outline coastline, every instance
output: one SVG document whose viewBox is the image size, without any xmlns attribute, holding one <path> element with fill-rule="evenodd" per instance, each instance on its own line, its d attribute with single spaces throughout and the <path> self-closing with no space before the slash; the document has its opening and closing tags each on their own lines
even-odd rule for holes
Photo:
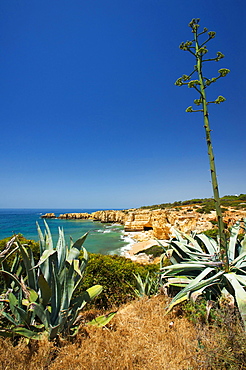
<svg viewBox="0 0 246 370">
<path fill-rule="evenodd" d="M 123 239 L 129 243 L 126 246 L 122 248 L 122 252 L 121 255 L 134 261 L 142 263 L 149 263 L 153 262 L 152 256 L 150 255 L 145 254 L 144 251 L 154 246 L 158 246 L 158 240 L 153 238 L 153 235 L 148 232 L 125 232 L 123 235 Z M 164 240 L 160 240 L 161 244 L 166 242 Z"/>
</svg>

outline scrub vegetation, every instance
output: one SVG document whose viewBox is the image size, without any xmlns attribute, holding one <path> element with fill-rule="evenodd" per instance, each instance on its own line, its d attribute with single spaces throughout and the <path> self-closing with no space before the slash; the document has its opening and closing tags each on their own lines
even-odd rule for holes
<svg viewBox="0 0 246 370">
<path fill-rule="evenodd" d="M 209 213 L 210 211 L 215 210 L 214 202 L 213 198 L 203 198 L 201 199 L 194 199 L 182 201 L 176 201 L 172 203 L 165 203 L 148 206 L 142 206 L 141 209 L 148 209 L 152 210 L 157 209 L 163 209 L 174 208 L 191 205 L 192 206 L 200 206 L 197 210 L 197 212 L 205 213 Z M 227 207 L 232 207 L 236 209 L 246 209 L 246 194 L 242 194 L 238 195 L 227 195 L 220 198 L 220 202 L 222 206 L 222 207 L 226 208 Z"/>
</svg>

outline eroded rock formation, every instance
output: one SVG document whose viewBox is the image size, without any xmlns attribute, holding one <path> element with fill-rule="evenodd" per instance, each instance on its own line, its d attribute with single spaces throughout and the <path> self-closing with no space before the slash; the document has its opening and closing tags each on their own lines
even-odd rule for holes
<svg viewBox="0 0 246 370">
<path fill-rule="evenodd" d="M 202 214 L 197 211 L 197 207 L 185 206 L 178 209 L 167 209 L 149 210 L 133 209 L 121 211 L 115 210 L 108 210 L 93 212 L 92 214 L 84 213 L 69 213 L 60 215 L 58 218 L 65 219 L 91 219 L 94 221 L 99 221 L 105 223 L 119 223 L 123 225 L 126 232 L 148 232 L 149 238 L 166 239 L 170 238 L 172 226 L 173 227 L 185 233 L 192 231 L 201 232 L 213 228 L 216 220 L 216 215 L 215 210 L 208 214 Z M 240 220 L 246 217 L 246 211 L 241 210 L 237 210 L 230 208 L 224 215 L 224 222 L 230 227 L 238 220 Z M 41 217 L 52 218 L 56 217 L 54 213 L 49 213 Z"/>
<path fill-rule="evenodd" d="M 58 218 L 61 219 L 87 219 L 91 218 L 91 214 L 87 213 L 67 213 L 63 214 L 60 214 Z"/>
<path fill-rule="evenodd" d="M 45 215 L 41 215 L 41 218 L 56 218 L 56 215 L 53 213 L 46 213 Z"/>
</svg>

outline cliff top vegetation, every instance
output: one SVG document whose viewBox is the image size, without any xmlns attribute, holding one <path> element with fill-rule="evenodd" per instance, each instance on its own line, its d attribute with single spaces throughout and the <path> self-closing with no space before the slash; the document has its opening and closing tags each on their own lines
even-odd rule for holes
<svg viewBox="0 0 246 370">
<path fill-rule="evenodd" d="M 148 209 L 153 210 L 157 209 L 174 208 L 190 205 L 201 206 L 202 208 L 209 207 L 211 211 L 214 207 L 214 202 L 213 198 L 202 198 L 200 199 L 194 199 L 182 201 L 176 201 L 172 203 L 165 203 L 148 206 L 143 206 L 139 208 L 142 209 Z M 222 206 L 227 207 L 232 207 L 238 209 L 242 209 L 246 208 L 246 194 L 242 194 L 238 195 L 226 195 L 221 198 L 220 197 L 221 204 Z"/>
</svg>

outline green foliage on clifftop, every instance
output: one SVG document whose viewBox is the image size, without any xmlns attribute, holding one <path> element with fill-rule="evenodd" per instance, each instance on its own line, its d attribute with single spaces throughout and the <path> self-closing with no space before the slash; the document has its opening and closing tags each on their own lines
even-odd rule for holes
<svg viewBox="0 0 246 370">
<path fill-rule="evenodd" d="M 143 206 L 139 208 L 142 209 L 148 209 L 152 210 L 159 209 L 164 209 L 180 207 L 190 205 L 194 205 L 201 206 L 203 207 L 201 208 L 205 210 L 205 214 L 208 209 L 213 210 L 215 210 L 213 198 L 203 198 L 199 199 L 194 199 L 182 201 L 176 201 L 172 203 L 165 203 L 148 206 Z M 242 194 L 238 195 L 227 195 L 221 198 L 220 197 L 221 204 L 222 206 L 227 207 L 233 207 L 237 209 L 245 209 L 246 207 L 246 194 Z"/>
</svg>

